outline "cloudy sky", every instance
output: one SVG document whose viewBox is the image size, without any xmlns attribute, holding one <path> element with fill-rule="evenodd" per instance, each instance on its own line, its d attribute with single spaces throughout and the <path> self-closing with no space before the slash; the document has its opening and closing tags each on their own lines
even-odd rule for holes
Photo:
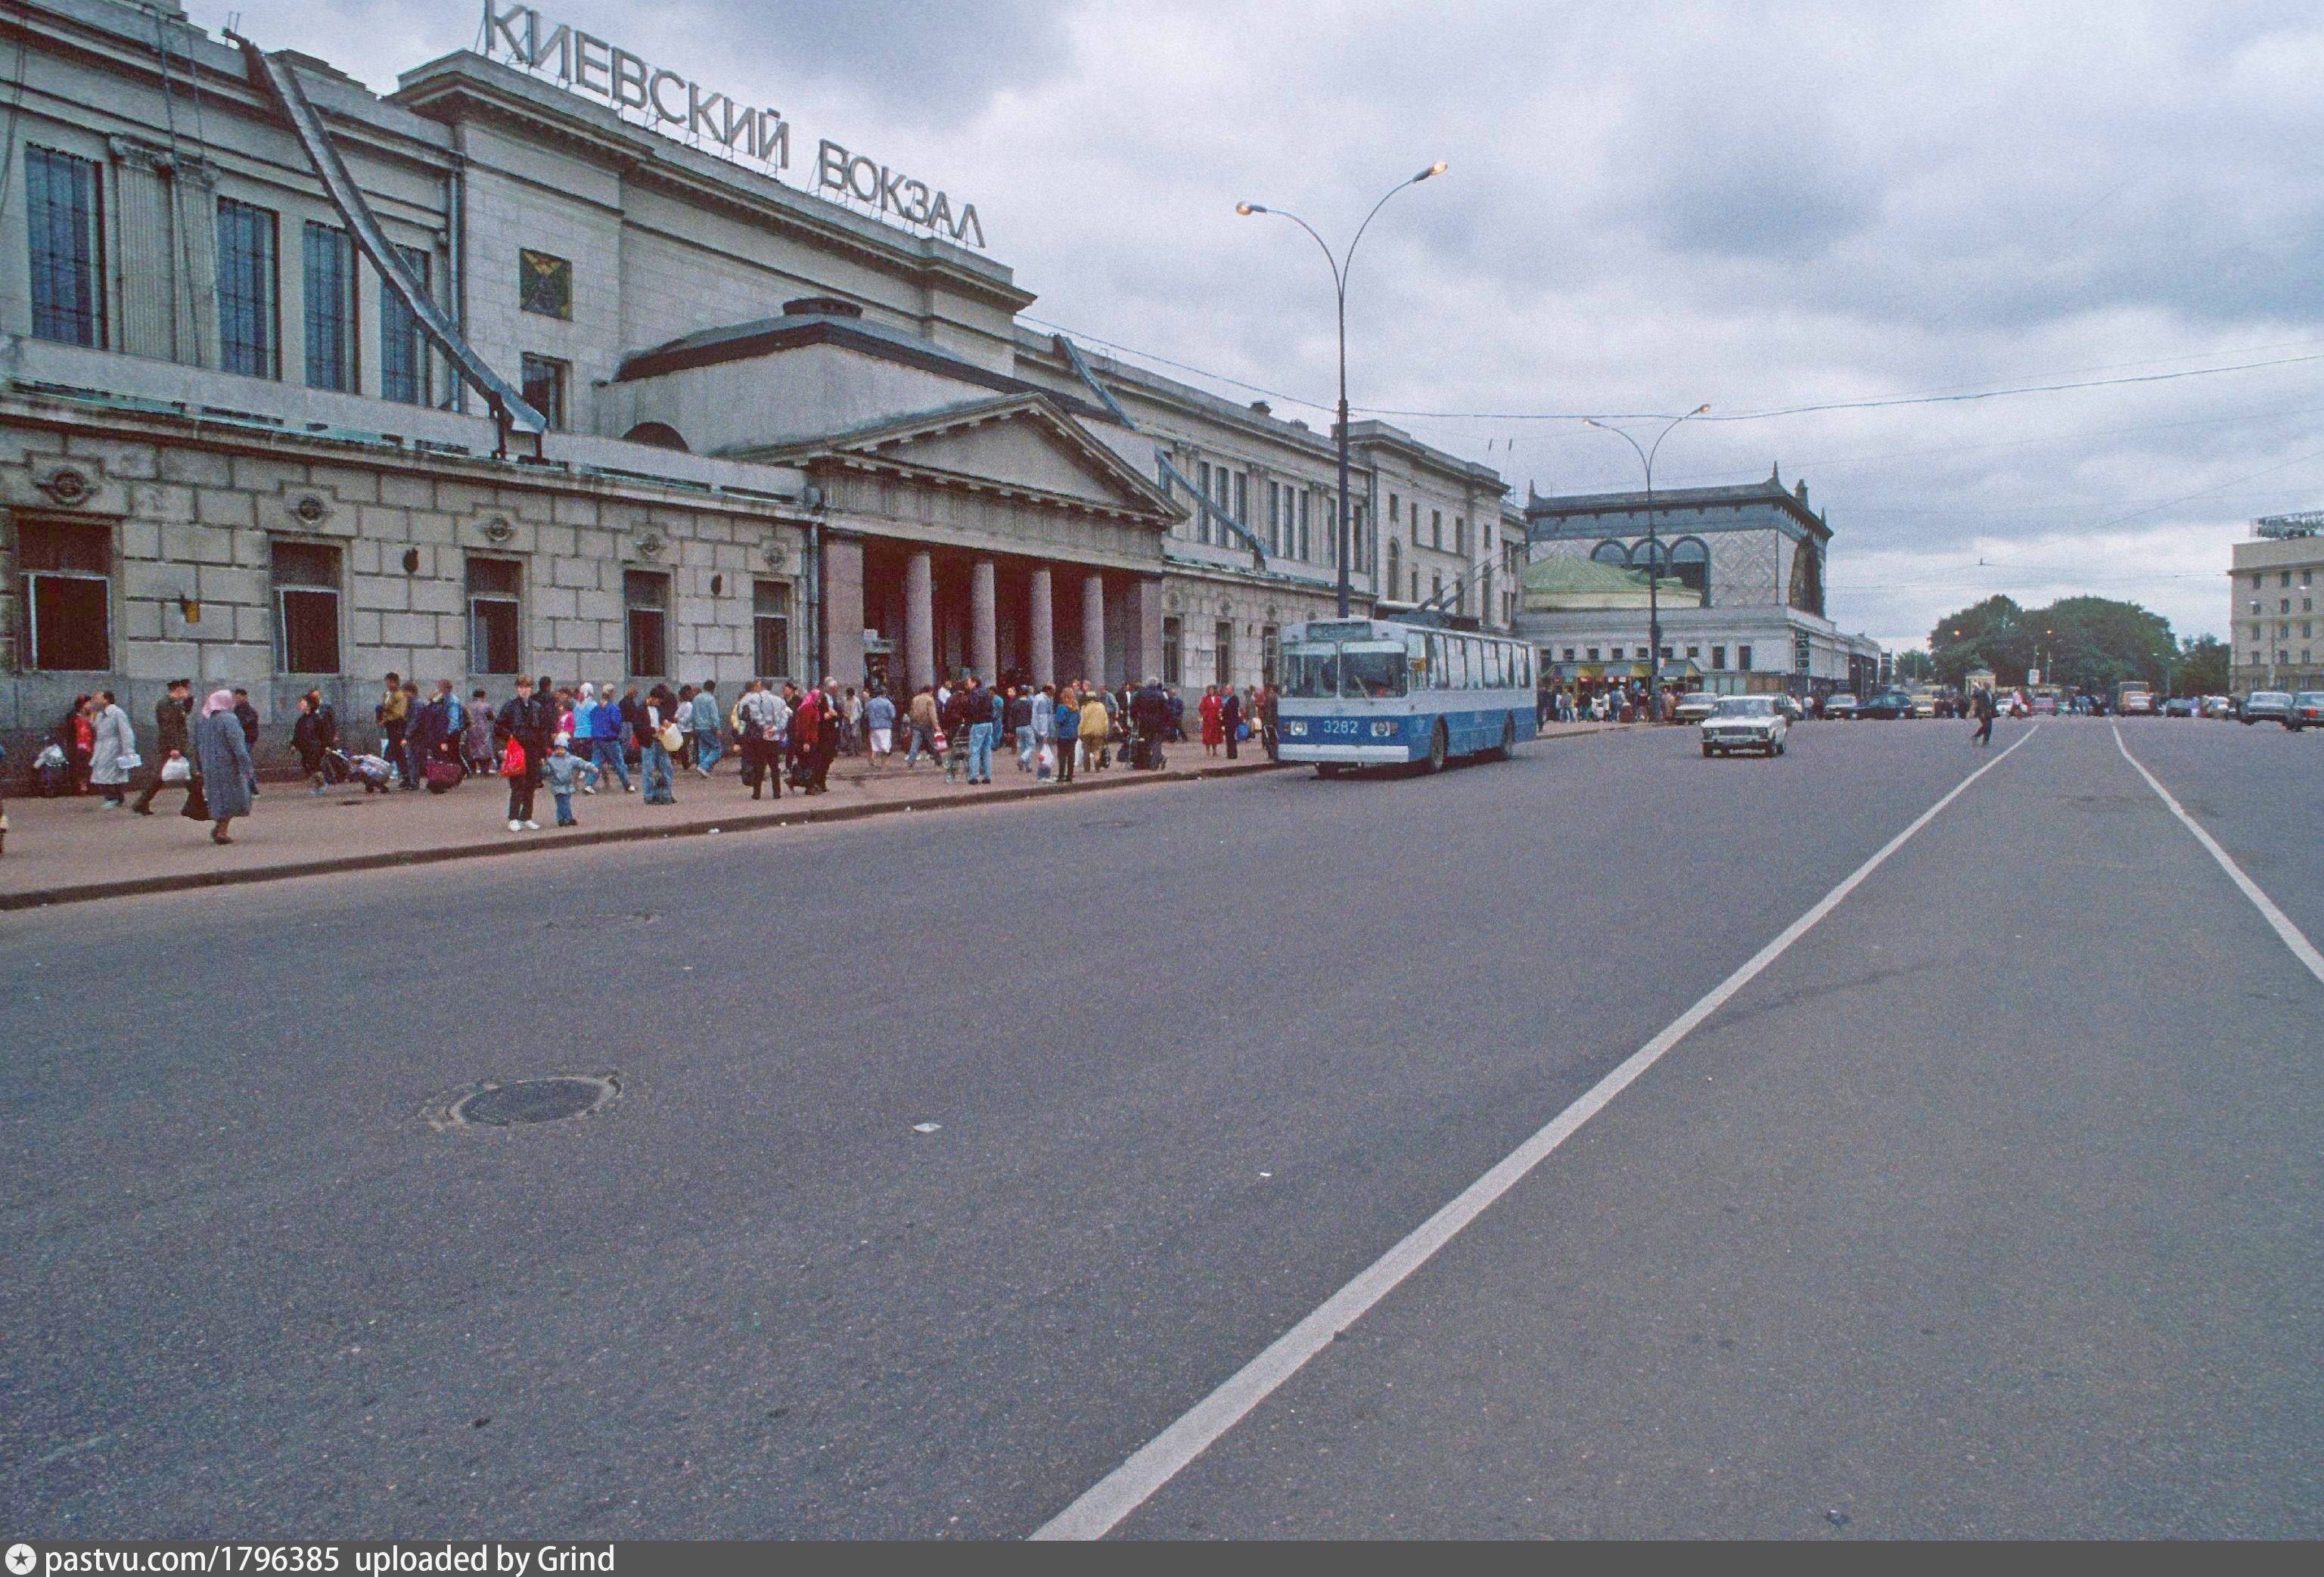
<svg viewBox="0 0 2324 1577">
<path fill-rule="evenodd" d="M 1665 444 L 1656 479 L 1673 485 L 1802 476 L 1835 530 L 1831 611 L 1847 627 L 1909 644 L 1947 611 L 1999 591 L 2030 603 L 2081 591 L 2142 601 L 2186 633 L 2222 630 L 2227 547 L 2257 514 L 2324 505 L 2324 20 L 2311 4 L 1611 5 L 973 0 L 546 0 L 539 8 L 683 74 L 783 111 L 794 124 L 794 180 L 825 135 L 975 202 L 992 251 L 1039 300 L 1030 314 L 1237 397 L 1328 402 L 1335 380 L 1328 276 L 1313 244 L 1283 221 L 1235 216 L 1240 198 L 1296 211 L 1338 240 L 1396 180 L 1440 158 L 1451 171 L 1391 202 L 1358 254 L 1351 304 L 1352 401 L 1545 493 L 1636 485 L 1637 458 L 1618 439 L 1556 416 L 1714 410 Z M 399 70 L 477 40 L 478 0 L 239 0 L 244 30 L 267 46 L 306 49 L 385 91 Z M 2097 382 L 2103 387 L 1812 412 L 1796 409 Z M 194 19 L 216 29 L 226 9 L 196 0 Z"/>
</svg>

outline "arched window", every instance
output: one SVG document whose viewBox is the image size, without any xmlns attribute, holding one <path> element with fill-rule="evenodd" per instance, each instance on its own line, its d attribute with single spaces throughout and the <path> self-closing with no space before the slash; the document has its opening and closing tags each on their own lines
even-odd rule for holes
<svg viewBox="0 0 2324 1577">
<path fill-rule="evenodd" d="M 1632 550 L 1631 562 L 1634 567 L 1651 568 L 1658 575 L 1667 575 L 1669 571 L 1669 548 L 1657 540 L 1637 543 Z"/>
<path fill-rule="evenodd" d="M 1386 595 L 1394 596 L 1400 584 L 1400 543 L 1392 536 L 1386 545 L 1386 573 L 1383 584 Z"/>
<path fill-rule="evenodd" d="M 1700 595 L 1703 605 L 1709 605 L 1711 600 L 1709 589 L 1709 553 L 1706 545 L 1700 539 L 1685 538 L 1674 544 L 1670 550 L 1670 573 Z"/>
<path fill-rule="evenodd" d="M 1619 567 L 1627 567 L 1629 561 L 1628 551 L 1622 543 L 1611 540 L 1600 542 L 1592 551 L 1591 557 L 1593 560 Z"/>
<path fill-rule="evenodd" d="M 689 452 L 689 447 L 682 437 L 674 428 L 658 421 L 647 421 L 632 427 L 624 436 L 626 441 L 681 452 Z"/>
</svg>

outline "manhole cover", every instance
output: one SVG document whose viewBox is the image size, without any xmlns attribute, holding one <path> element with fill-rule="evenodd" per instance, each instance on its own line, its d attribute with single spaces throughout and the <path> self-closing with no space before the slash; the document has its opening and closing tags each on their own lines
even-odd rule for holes
<svg viewBox="0 0 2324 1577">
<path fill-rule="evenodd" d="M 594 1114 L 606 1108 L 621 1093 L 621 1077 L 616 1073 L 593 1075 L 561 1075 L 486 1084 L 459 1093 L 430 1107 L 429 1119 L 438 1128 L 476 1127 L 499 1128 L 567 1120 Z"/>
</svg>

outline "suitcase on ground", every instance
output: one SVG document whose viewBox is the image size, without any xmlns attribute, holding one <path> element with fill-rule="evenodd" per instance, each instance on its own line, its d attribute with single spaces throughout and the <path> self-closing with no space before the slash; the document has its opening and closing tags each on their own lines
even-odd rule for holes
<svg viewBox="0 0 2324 1577">
<path fill-rule="evenodd" d="M 442 794 L 459 785 L 465 779 L 465 770 L 457 762 L 438 759 L 429 761 L 425 768 L 426 786 L 429 792 Z"/>
</svg>

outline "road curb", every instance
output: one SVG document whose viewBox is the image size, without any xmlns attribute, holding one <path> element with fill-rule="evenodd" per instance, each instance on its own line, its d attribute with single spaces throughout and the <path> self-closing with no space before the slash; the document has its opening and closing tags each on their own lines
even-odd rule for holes
<svg viewBox="0 0 2324 1577">
<path fill-rule="evenodd" d="M 1076 783 L 1063 790 L 1054 784 L 996 788 L 985 795 L 925 801 L 899 801 L 839 806 L 818 805 L 797 810 L 759 809 L 667 824 L 576 832 L 561 836 L 392 851 L 223 871 L 138 878 L 0 894 L 0 913 L 173 891 L 244 885 L 300 877 L 437 864 L 454 861 L 560 851 L 597 844 L 704 835 L 798 825 L 835 824 L 889 815 L 926 812 L 1194 781 L 1281 770 L 1293 764 L 1260 760 L 1164 776 L 1133 775 Z"/>
</svg>

